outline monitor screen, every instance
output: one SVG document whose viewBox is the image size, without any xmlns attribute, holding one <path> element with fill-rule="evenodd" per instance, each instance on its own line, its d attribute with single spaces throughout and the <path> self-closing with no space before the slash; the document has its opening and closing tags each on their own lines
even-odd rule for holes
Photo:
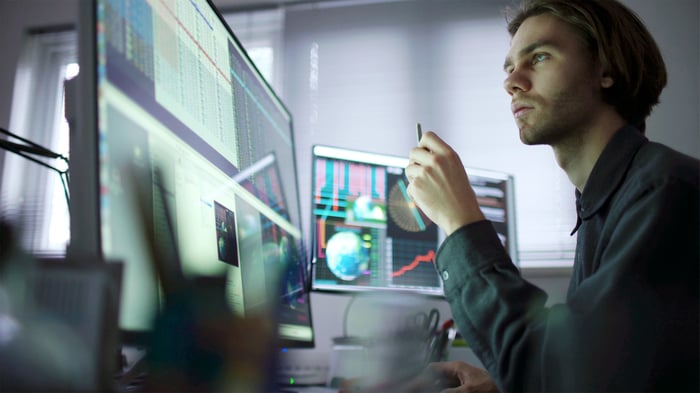
<svg viewBox="0 0 700 393">
<path fill-rule="evenodd" d="M 442 233 L 412 202 L 406 191 L 407 182 L 404 171 L 408 163 L 407 158 L 318 145 L 313 147 L 312 160 L 312 249 L 312 288 L 316 290 L 345 292 L 377 290 L 406 291 L 441 296 L 443 292 L 442 282 L 433 264 Z M 466 168 L 480 206 L 486 218 L 492 222 L 505 248 L 515 261 L 517 253 L 514 217 L 514 181 L 510 174 L 473 168 Z"/>
<path fill-rule="evenodd" d="M 519 265 L 515 215 L 515 200 L 514 179 L 512 175 L 504 172 L 466 167 L 467 173 L 481 210 L 487 220 L 491 222 L 501 242 L 514 264 Z"/>
<path fill-rule="evenodd" d="M 442 282 L 433 264 L 438 244 L 438 228 L 412 202 L 406 191 L 407 181 L 403 172 L 408 162 L 407 158 L 318 145 L 312 149 L 312 229 L 313 265 L 312 288 L 316 290 L 345 291 L 389 290 L 415 292 L 439 296 L 443 294 Z"/>
<path fill-rule="evenodd" d="M 81 140 L 71 146 L 72 172 L 71 192 L 79 211 L 71 219 L 71 248 L 78 253 L 96 253 L 106 260 L 122 260 L 125 264 L 119 327 L 126 332 L 148 332 L 161 303 L 160 287 L 149 258 L 148 246 L 129 171 L 140 171 L 135 185 L 145 191 L 146 213 L 152 215 L 155 239 L 171 236 L 177 246 L 181 270 L 186 278 L 205 276 L 226 277 L 226 301 L 232 312 L 243 316 L 278 307 L 280 339 L 285 346 L 309 347 L 314 343 L 308 295 L 308 257 L 303 246 L 292 117 L 282 101 L 268 85 L 214 5 L 209 0 L 96 0 L 91 7 L 81 7 L 79 105 L 78 127 L 70 140 Z M 168 205 L 169 220 L 164 219 L 162 205 Z"/>
</svg>

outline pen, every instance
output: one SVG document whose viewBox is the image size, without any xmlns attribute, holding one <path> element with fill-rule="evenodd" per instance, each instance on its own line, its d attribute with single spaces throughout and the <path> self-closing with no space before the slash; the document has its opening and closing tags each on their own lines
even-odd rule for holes
<svg viewBox="0 0 700 393">
<path fill-rule="evenodd" d="M 417 141 L 419 144 L 422 137 L 422 127 L 420 123 L 417 123 L 416 125 Z"/>
<path fill-rule="evenodd" d="M 450 337 L 453 331 L 454 321 L 451 319 L 447 319 L 443 324 L 441 328 L 435 335 L 434 340 L 431 345 L 431 349 L 430 360 L 431 362 L 446 360 L 447 350 L 448 343 L 450 342 Z"/>
</svg>

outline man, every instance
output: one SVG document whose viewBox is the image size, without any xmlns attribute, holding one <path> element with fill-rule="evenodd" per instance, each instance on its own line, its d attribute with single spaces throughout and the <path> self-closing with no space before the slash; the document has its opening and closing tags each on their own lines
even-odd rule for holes
<svg viewBox="0 0 700 393">
<path fill-rule="evenodd" d="M 484 219 L 457 153 L 434 133 L 428 131 L 410 154 L 408 193 L 418 205 L 447 235 L 437 255 L 436 266 L 444 280 L 445 294 L 458 327 L 489 373 L 460 362 L 435 363 L 429 367 L 458 391 L 700 391 L 699 258 L 700 193 L 698 183 L 700 162 L 644 138 L 645 121 L 666 83 L 665 65 L 655 42 L 637 16 L 615 0 L 528 0 L 508 23 L 512 44 L 505 60 L 505 89 L 512 98 L 512 110 L 522 143 L 551 145 L 557 162 L 575 186 L 577 213 L 577 249 L 566 303 L 545 308 L 546 293 L 524 280 L 509 258 L 490 223 Z"/>
</svg>

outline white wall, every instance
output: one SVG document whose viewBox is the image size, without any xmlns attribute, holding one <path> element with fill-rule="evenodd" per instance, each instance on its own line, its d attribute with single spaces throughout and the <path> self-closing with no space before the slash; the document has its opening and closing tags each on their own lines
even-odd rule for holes
<svg viewBox="0 0 700 393">
<path fill-rule="evenodd" d="M 696 0 L 677 0 L 661 2 L 657 0 L 621 0 L 641 17 L 656 40 L 665 59 L 669 77 L 667 86 L 660 98 L 660 104 L 653 111 L 647 123 L 647 135 L 649 139 L 662 142 L 680 151 L 695 157 L 700 157 L 700 101 L 699 97 L 700 85 L 699 71 L 700 67 L 700 2 Z"/>
</svg>

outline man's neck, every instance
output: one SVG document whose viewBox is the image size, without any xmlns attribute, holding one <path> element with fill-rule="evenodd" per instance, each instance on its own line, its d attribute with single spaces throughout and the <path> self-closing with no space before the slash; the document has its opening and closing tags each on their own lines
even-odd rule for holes
<svg viewBox="0 0 700 393">
<path fill-rule="evenodd" d="M 556 160 L 558 164 L 566 173 L 572 183 L 581 193 L 595 164 L 613 135 L 627 123 L 616 113 L 608 113 L 600 116 L 600 118 L 590 126 L 582 129 L 574 133 L 571 137 L 552 145 Z"/>
</svg>

